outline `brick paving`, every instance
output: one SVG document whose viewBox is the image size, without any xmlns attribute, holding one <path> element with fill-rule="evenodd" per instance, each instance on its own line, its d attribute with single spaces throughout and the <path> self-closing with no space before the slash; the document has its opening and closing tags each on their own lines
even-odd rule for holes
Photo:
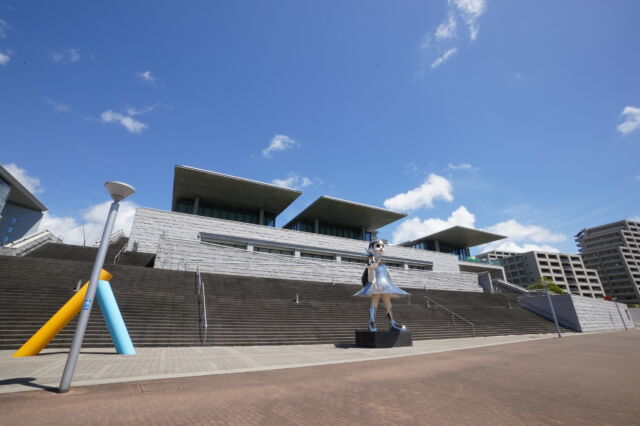
<svg viewBox="0 0 640 426">
<path fill-rule="evenodd" d="M 418 424 L 441 425 L 519 425 L 543 424 L 590 425 L 638 424 L 640 417 L 640 396 L 636 391 L 640 376 L 640 331 L 603 333 L 556 339 L 546 339 L 438 353 L 309 367 L 232 374 L 121 383 L 73 388 L 67 395 L 44 391 L 0 394 L 0 424 L 12 425 L 51 424 L 167 424 L 176 425 L 209 424 L 241 425 L 254 424 Z"/>
</svg>

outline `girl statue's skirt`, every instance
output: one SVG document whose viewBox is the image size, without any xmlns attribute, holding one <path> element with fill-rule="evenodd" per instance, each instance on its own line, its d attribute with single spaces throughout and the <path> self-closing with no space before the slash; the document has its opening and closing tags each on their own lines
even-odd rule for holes
<svg viewBox="0 0 640 426">
<path fill-rule="evenodd" d="M 410 294 L 394 285 L 391 279 L 386 265 L 382 264 L 375 267 L 375 284 L 371 283 L 367 283 L 361 290 L 354 294 L 354 296 L 359 296 L 370 297 L 375 294 L 388 294 L 393 298 L 405 296 L 410 296 Z"/>
</svg>

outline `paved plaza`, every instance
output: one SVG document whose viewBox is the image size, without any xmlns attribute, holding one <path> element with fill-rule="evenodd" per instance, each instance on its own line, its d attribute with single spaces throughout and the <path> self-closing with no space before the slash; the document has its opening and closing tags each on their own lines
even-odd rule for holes
<svg viewBox="0 0 640 426">
<path fill-rule="evenodd" d="M 567 336 L 560 339 L 549 336 L 512 336 L 416 342 L 415 347 L 375 350 L 330 345 L 214 348 L 141 348 L 138 355 L 126 357 L 111 354 L 106 350 L 83 350 L 71 392 L 61 395 L 55 392 L 67 353 L 53 350 L 34 358 L 14 359 L 7 351 L 0 353 L 0 415 L 0 424 L 351 424 L 510 424 L 637 424 L 640 417 L 640 398 L 636 390 L 640 375 L 640 330 Z M 33 392 L 19 392 L 27 389 L 37 389 Z"/>
</svg>

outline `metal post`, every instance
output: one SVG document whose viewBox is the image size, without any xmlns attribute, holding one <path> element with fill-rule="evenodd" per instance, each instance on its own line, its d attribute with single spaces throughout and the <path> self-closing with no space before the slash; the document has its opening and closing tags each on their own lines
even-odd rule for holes
<svg viewBox="0 0 640 426">
<path fill-rule="evenodd" d="M 562 337 L 560 331 L 554 307 L 553 306 L 548 288 L 546 288 L 546 291 L 549 304 L 553 318 L 556 328 L 559 339 L 560 338 Z"/>
<path fill-rule="evenodd" d="M 620 310 L 620 309 L 617 302 L 617 298 L 614 298 L 613 301 L 616 306 L 617 309 L 620 317 L 622 321 L 622 323 L 625 329 L 625 331 L 628 331 L 628 329 L 625 322 Z"/>
<path fill-rule="evenodd" d="M 119 202 L 113 202 L 110 209 L 94 264 L 91 275 L 90 281 L 80 315 L 69 354 L 58 390 L 59 394 L 68 392 L 73 376 L 89 318 L 101 271 L 109 244 L 109 237 L 112 231 L 119 207 Z"/>
</svg>

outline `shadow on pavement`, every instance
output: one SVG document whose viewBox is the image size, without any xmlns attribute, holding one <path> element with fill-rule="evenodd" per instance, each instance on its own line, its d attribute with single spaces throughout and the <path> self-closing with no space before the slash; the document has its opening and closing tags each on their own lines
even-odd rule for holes
<svg viewBox="0 0 640 426">
<path fill-rule="evenodd" d="M 25 386 L 31 387 L 44 390 L 51 392 L 57 393 L 59 388 L 48 386 L 42 385 L 32 382 L 37 379 L 30 377 L 22 377 L 20 378 L 15 378 L 3 380 L 0 380 L 0 386 L 9 385 L 14 385 L 19 384 Z"/>
</svg>

